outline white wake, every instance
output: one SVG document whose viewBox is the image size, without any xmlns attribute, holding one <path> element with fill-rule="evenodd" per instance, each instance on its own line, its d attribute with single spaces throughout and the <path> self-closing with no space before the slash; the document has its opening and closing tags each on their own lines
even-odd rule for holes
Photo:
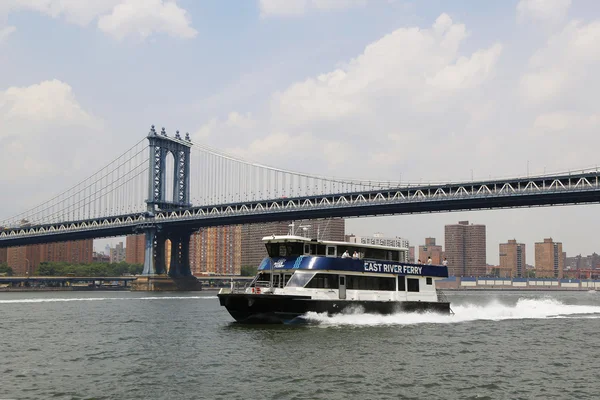
<svg viewBox="0 0 600 400">
<path fill-rule="evenodd" d="M 29 303 L 41 303 L 64 302 L 87 301 L 105 301 L 109 300 L 114 301 L 129 301 L 152 300 L 183 300 L 206 299 L 217 299 L 217 296 L 158 296 L 154 297 L 118 297 L 74 298 L 52 298 L 24 299 L 0 300 L 0 304 Z"/>
<path fill-rule="evenodd" d="M 428 323 L 439 324 L 464 322 L 480 320 L 490 320 L 494 321 L 514 319 L 574 318 L 600 318 L 600 306 L 582 305 L 568 305 L 554 299 L 519 299 L 516 305 L 508 305 L 495 301 L 489 303 L 485 305 L 461 305 L 451 306 L 456 315 L 445 315 L 434 313 L 401 313 L 389 315 L 367 314 L 359 312 L 329 316 L 324 313 L 309 313 L 304 317 L 312 322 L 317 322 L 322 325 L 332 326 L 341 325 L 375 326 L 380 325 L 408 325 Z"/>
</svg>

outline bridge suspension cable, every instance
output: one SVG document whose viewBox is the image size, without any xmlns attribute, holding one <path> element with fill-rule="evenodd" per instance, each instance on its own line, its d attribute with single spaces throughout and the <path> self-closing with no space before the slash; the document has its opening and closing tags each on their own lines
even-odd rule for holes
<svg viewBox="0 0 600 400">
<path fill-rule="evenodd" d="M 144 138 L 95 173 L 75 185 L 33 208 L 0 222 L 0 226 L 7 227 L 50 224 L 65 221 L 77 221 L 115 215 L 127 214 L 142 211 L 145 207 L 144 200 L 147 194 L 148 149 Z"/>
<path fill-rule="evenodd" d="M 375 190 L 401 186 L 401 181 L 385 181 L 335 177 L 311 174 L 283 169 L 241 159 L 204 145 L 194 144 L 192 151 L 195 155 L 192 159 L 192 171 L 191 200 L 196 205 L 231 203 L 280 198 L 285 197 L 295 197 Z"/>
</svg>

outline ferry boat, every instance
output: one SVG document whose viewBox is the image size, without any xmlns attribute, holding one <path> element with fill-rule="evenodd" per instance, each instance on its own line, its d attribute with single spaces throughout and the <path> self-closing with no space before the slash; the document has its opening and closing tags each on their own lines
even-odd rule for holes
<svg viewBox="0 0 600 400">
<path fill-rule="evenodd" d="M 235 320 L 241 323 L 291 323 L 302 320 L 304 315 L 309 312 L 333 314 L 356 311 L 368 313 L 391 314 L 399 312 L 425 312 L 452 313 L 450 305 L 443 293 L 435 288 L 435 282 L 448 276 L 448 268 L 444 266 L 408 263 L 408 248 L 346 242 L 322 241 L 294 235 L 273 236 L 263 238 L 269 255 L 260 264 L 257 275 L 249 285 L 241 290 L 236 290 L 233 286 L 229 289 L 221 289 L 218 295 L 220 305 L 224 306 Z"/>
</svg>

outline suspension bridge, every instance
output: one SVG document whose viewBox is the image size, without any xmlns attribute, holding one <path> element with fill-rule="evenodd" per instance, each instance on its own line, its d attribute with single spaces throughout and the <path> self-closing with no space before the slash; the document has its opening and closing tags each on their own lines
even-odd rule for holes
<svg viewBox="0 0 600 400">
<path fill-rule="evenodd" d="M 481 181 L 408 184 L 395 181 L 360 180 L 315 175 L 286 170 L 243 160 L 191 141 L 188 134 L 169 136 L 163 127 L 160 133 L 152 126 L 148 135 L 96 173 L 38 206 L 0 222 L 0 247 L 146 233 L 146 245 L 144 275 L 165 274 L 165 241 L 170 240 L 172 246 L 170 276 L 189 276 L 189 240 L 192 233 L 203 227 L 292 220 L 440 212 L 452 211 L 596 203 L 600 202 L 600 173 L 597 168 L 580 170 L 573 172 Z"/>
</svg>

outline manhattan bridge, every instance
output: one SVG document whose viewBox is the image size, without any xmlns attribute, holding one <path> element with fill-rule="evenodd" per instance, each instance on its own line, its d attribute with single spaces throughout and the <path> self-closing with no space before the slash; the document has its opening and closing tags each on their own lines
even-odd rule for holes
<svg viewBox="0 0 600 400">
<path fill-rule="evenodd" d="M 169 136 L 163 127 L 159 133 L 153 126 L 147 136 L 99 171 L 38 206 L 0 222 L 0 247 L 137 234 L 146 234 L 144 275 L 166 274 L 165 257 L 165 242 L 170 239 L 172 248 L 169 276 L 190 276 L 189 259 L 189 244 L 192 233 L 203 227 L 293 220 L 440 212 L 451 211 L 595 203 L 600 202 L 600 173 L 597 168 L 555 174 L 480 181 L 409 184 L 393 181 L 347 179 L 315 175 L 286 170 L 238 159 L 212 148 L 191 142 L 188 134 Z"/>
</svg>

